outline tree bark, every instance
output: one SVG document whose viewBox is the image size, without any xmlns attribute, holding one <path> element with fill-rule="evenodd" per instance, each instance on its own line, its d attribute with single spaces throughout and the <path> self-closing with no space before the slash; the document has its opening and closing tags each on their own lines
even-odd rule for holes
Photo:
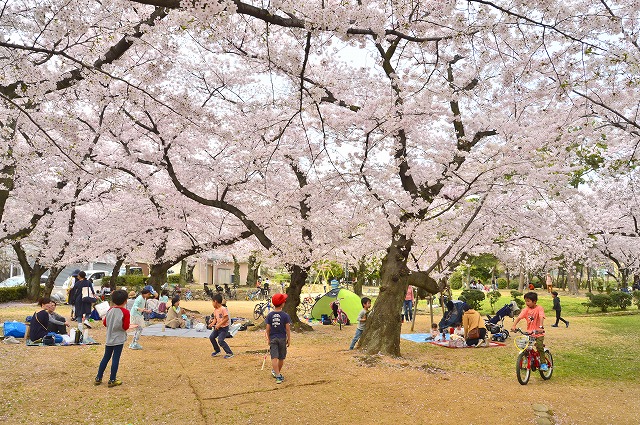
<svg viewBox="0 0 640 425">
<path fill-rule="evenodd" d="M 61 267 L 51 267 L 49 270 L 49 274 L 47 282 L 45 285 L 44 292 L 44 296 L 46 297 L 50 297 L 55 284 L 56 279 L 63 270 L 65 268 Z"/>
<path fill-rule="evenodd" d="M 251 254 L 248 259 L 248 271 L 247 275 L 246 284 L 249 287 L 254 287 L 257 281 L 258 275 L 258 271 L 260 263 L 256 258 L 255 254 Z"/>
<path fill-rule="evenodd" d="M 362 294 L 362 289 L 364 285 L 366 272 L 366 256 L 362 256 L 358 262 L 357 276 L 353 286 L 353 292 L 357 294 L 358 296 L 362 297 L 363 293 Z"/>
<path fill-rule="evenodd" d="M 116 262 L 112 270 L 111 276 L 109 280 L 109 286 L 111 290 L 112 291 L 116 290 L 117 286 L 117 279 L 120 273 L 121 266 L 124 264 L 125 258 L 123 257 L 119 258 L 117 258 Z"/>
<path fill-rule="evenodd" d="M 184 287 L 187 283 L 187 270 L 188 266 L 186 260 L 182 260 L 181 262 L 180 271 L 179 285 Z"/>
<path fill-rule="evenodd" d="M 156 292 L 159 292 L 162 285 L 167 282 L 167 272 L 171 267 L 175 263 L 167 262 L 162 262 L 164 263 L 152 264 L 150 266 L 150 275 L 147 281 L 147 285 L 152 285 Z"/>
<path fill-rule="evenodd" d="M 291 317 L 292 322 L 291 326 L 294 331 L 308 331 L 312 330 L 312 327 L 305 323 L 301 322 L 297 314 L 297 308 L 301 300 L 300 296 L 302 292 L 302 289 L 306 282 L 309 272 L 310 267 L 302 267 L 297 265 L 293 265 L 287 267 L 291 275 L 291 282 L 286 291 L 287 297 L 283 310 Z"/>
<path fill-rule="evenodd" d="M 233 286 L 239 286 L 240 282 L 240 264 L 235 256 L 236 255 L 232 255 L 234 266 L 233 271 L 234 269 L 233 276 L 233 283 L 232 281 Z"/>
<path fill-rule="evenodd" d="M 401 326 L 400 313 L 408 285 L 408 279 L 409 271 L 406 264 L 411 243 L 401 236 L 394 235 L 392 245 L 387 249 L 387 254 L 382 262 L 381 271 L 381 283 L 379 295 L 372 311 L 367 318 L 367 324 L 361 338 L 361 349 L 370 354 L 380 353 L 395 356 L 400 356 L 400 340 Z"/>
</svg>

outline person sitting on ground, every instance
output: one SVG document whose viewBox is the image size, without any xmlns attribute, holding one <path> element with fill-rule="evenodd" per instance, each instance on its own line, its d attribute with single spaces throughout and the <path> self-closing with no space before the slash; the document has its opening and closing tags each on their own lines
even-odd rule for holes
<svg viewBox="0 0 640 425">
<path fill-rule="evenodd" d="M 37 343 L 41 342 L 43 337 L 50 332 L 48 328 L 49 322 L 49 315 L 48 310 L 50 307 L 51 300 L 47 297 L 43 297 L 39 299 L 38 304 L 41 308 L 41 310 L 33 314 L 31 318 L 29 332 L 28 342 Z"/>
<path fill-rule="evenodd" d="M 166 289 L 161 292 L 159 299 L 158 312 L 161 313 L 167 313 L 167 304 L 169 301 L 169 296 L 168 298 L 169 293 Z"/>
<path fill-rule="evenodd" d="M 49 322 L 47 327 L 50 332 L 54 332 L 61 335 L 68 334 L 68 328 L 70 327 L 70 323 L 61 315 L 55 312 L 57 304 L 55 301 L 51 301 L 46 307 L 49 317 Z"/>
<path fill-rule="evenodd" d="M 425 341 L 440 341 L 442 340 L 442 336 L 439 331 L 438 326 L 438 324 L 432 322 L 430 334 L 425 339 Z"/>
<path fill-rule="evenodd" d="M 463 317 L 464 338 L 465 338 L 467 346 L 474 346 L 479 347 L 482 345 L 488 345 L 487 330 L 485 326 L 485 323 L 480 314 L 480 313 L 473 309 L 467 304 L 465 303 L 463 307 L 464 312 Z M 477 332 L 477 336 L 473 335 Z"/>
<path fill-rule="evenodd" d="M 172 329 L 181 328 L 186 328 L 186 321 L 182 317 L 182 310 L 179 305 L 180 303 L 180 296 L 174 296 L 171 301 L 171 306 L 168 310 L 167 316 L 165 322 L 165 326 Z"/>
<path fill-rule="evenodd" d="M 455 324 L 455 326 L 453 334 L 459 336 L 464 337 L 464 328 L 462 327 L 462 323 L 459 322 Z"/>
</svg>

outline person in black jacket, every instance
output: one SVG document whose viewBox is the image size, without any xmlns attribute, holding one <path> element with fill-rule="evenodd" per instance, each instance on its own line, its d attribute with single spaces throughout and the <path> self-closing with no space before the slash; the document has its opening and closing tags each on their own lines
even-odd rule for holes
<svg viewBox="0 0 640 425">
<path fill-rule="evenodd" d="M 83 271 L 79 271 L 75 287 L 75 317 L 77 322 L 82 322 L 84 315 L 87 320 L 91 313 L 93 303 L 95 302 L 96 296 L 91 280 L 86 280 L 86 273 Z M 90 327 L 87 321 L 84 325 Z M 95 301 L 90 301 L 91 298 Z"/>
<path fill-rule="evenodd" d="M 554 327 L 558 327 L 559 320 L 566 324 L 566 328 L 567 327 L 569 326 L 569 322 L 562 318 L 561 315 L 561 309 L 560 302 L 557 291 L 552 291 L 553 303 L 553 310 L 555 310 L 556 314 L 556 321 L 554 325 L 551 326 Z"/>
<path fill-rule="evenodd" d="M 50 331 L 47 329 L 49 322 L 49 316 L 48 309 L 51 299 L 47 297 L 39 298 L 38 304 L 43 309 L 33 314 L 30 322 L 29 335 L 29 340 L 33 342 L 39 342 Z"/>
</svg>

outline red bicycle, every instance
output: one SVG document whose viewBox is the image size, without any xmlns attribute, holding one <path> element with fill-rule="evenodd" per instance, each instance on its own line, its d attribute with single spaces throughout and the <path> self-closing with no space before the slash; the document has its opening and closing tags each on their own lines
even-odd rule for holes
<svg viewBox="0 0 640 425">
<path fill-rule="evenodd" d="M 518 332 L 523 334 L 514 338 L 514 342 L 517 348 L 521 350 L 516 359 L 516 374 L 518 381 L 521 385 L 526 385 L 529 380 L 531 371 L 538 370 L 541 376 L 544 380 L 549 380 L 553 373 L 554 366 L 553 357 L 548 348 L 544 348 L 544 354 L 547 366 L 546 370 L 540 369 L 541 363 L 540 355 L 535 348 L 536 337 L 534 332 L 525 332 L 517 328 L 514 332 Z"/>
</svg>

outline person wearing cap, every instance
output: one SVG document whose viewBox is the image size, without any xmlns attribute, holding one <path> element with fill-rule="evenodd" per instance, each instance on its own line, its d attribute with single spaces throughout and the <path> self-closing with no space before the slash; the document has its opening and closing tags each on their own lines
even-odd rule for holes
<svg viewBox="0 0 640 425">
<path fill-rule="evenodd" d="M 150 286 L 145 286 L 138 297 L 135 300 L 131 309 L 131 323 L 138 326 L 135 329 L 133 340 L 129 347 L 131 349 L 139 350 L 143 348 L 138 342 L 145 324 L 144 317 L 144 313 L 150 313 L 150 310 L 146 308 L 146 300 L 154 295 L 153 288 L 149 289 Z"/>
<path fill-rule="evenodd" d="M 289 315 L 282 310 L 287 298 L 287 294 L 277 293 L 272 298 L 272 302 L 274 306 L 274 310 L 269 313 L 265 319 L 266 327 L 265 333 L 269 348 L 272 365 L 272 375 L 276 380 L 276 384 L 283 383 L 284 377 L 281 372 L 287 352 L 287 348 L 290 344 L 290 329 L 291 319 Z"/>
</svg>

